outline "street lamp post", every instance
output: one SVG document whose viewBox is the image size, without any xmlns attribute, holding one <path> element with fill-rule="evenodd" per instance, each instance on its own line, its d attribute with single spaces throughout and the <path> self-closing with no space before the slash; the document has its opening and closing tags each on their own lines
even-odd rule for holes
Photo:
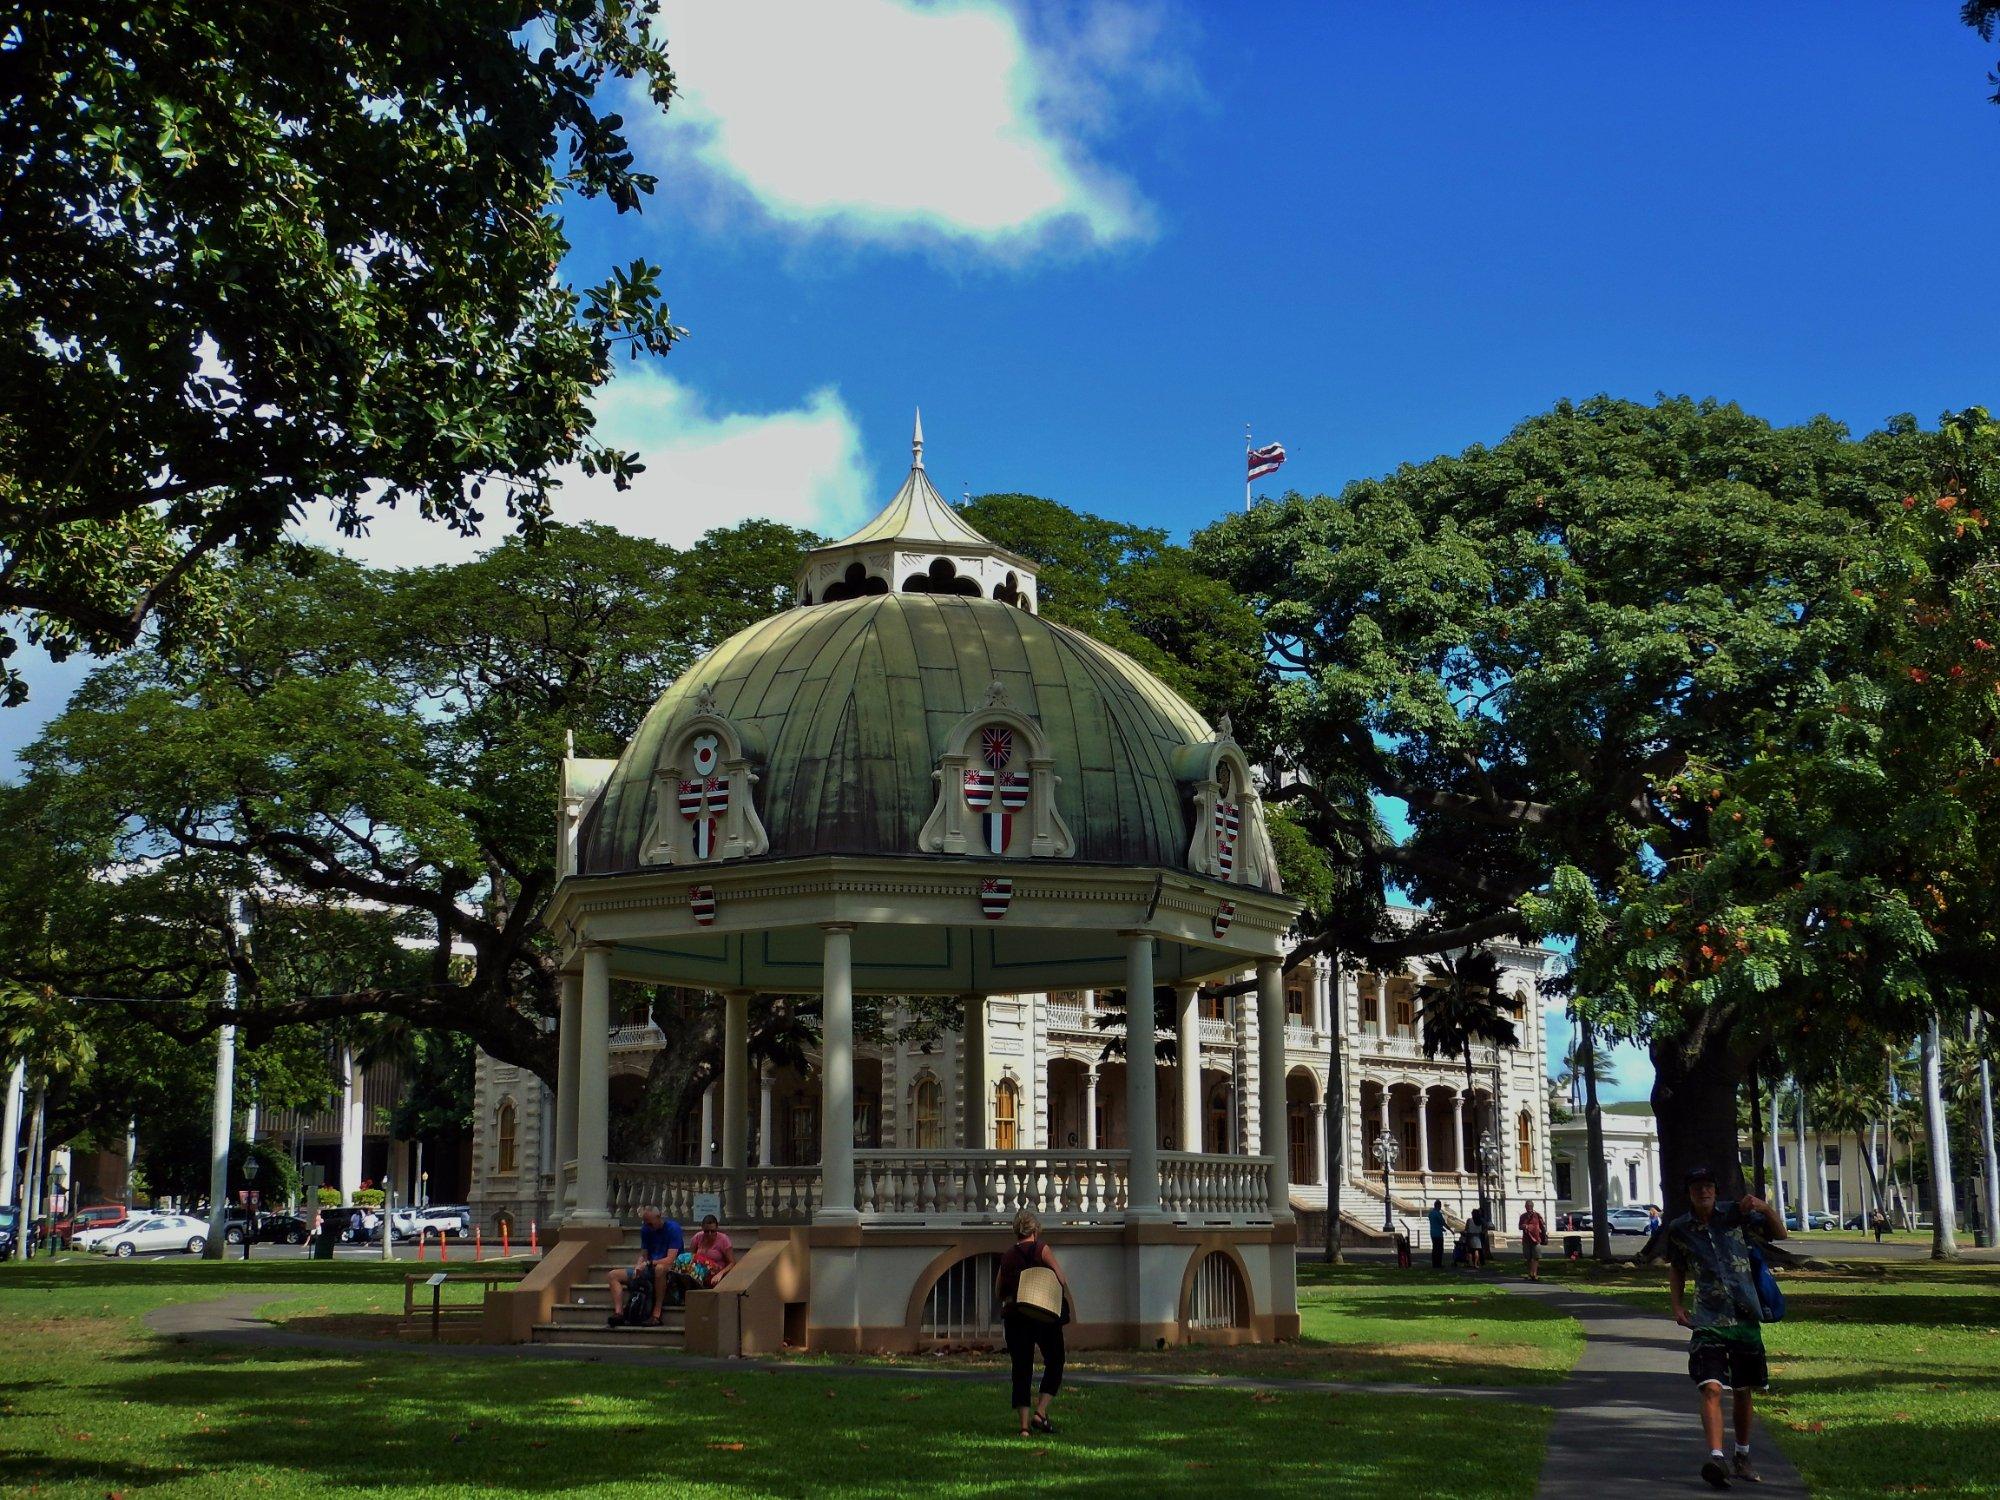
<svg viewBox="0 0 2000 1500">
<path fill-rule="evenodd" d="M 1384 1128 L 1378 1135 L 1374 1144 L 1374 1154 L 1381 1167 L 1383 1176 L 1384 1230 L 1390 1232 L 1393 1228 L 1391 1213 L 1391 1175 L 1399 1153 L 1397 1142 L 1391 1132 Z"/>
<path fill-rule="evenodd" d="M 1480 1182 L 1480 1206 L 1483 1229 L 1482 1251 L 1490 1258 L 1494 1230 L 1493 1215 L 1488 1189 L 1489 1176 L 1497 1175 L 1498 1148 L 1491 1131 L 1482 1131 L 1478 1146 L 1478 1157 L 1481 1165 Z"/>
</svg>

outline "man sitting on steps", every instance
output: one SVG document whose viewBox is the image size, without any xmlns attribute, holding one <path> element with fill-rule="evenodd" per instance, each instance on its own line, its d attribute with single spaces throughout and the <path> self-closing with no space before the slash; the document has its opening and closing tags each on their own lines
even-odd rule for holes
<svg viewBox="0 0 2000 1500">
<path fill-rule="evenodd" d="M 650 1282 L 652 1297 L 651 1324 L 660 1325 L 666 1298 L 668 1271 L 684 1246 L 682 1229 L 676 1221 L 664 1218 L 658 1206 L 648 1205 L 640 1210 L 640 1258 L 630 1270 L 613 1269 L 608 1278 L 612 1299 L 612 1312 L 608 1321 L 613 1327 L 623 1321 L 628 1286 L 634 1279 L 645 1278 Z"/>
</svg>

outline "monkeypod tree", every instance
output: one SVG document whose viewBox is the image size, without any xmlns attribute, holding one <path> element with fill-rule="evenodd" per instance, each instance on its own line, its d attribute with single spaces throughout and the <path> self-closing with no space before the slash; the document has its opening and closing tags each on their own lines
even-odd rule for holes
<svg viewBox="0 0 2000 1500">
<path fill-rule="evenodd" d="M 1275 700 L 1307 776 L 1291 792 L 1325 848 L 1357 842 L 1364 885 L 1402 889 L 1430 907 L 1440 950 L 1524 926 L 1576 942 L 1576 993 L 1601 1031 L 1650 1045 L 1668 1183 L 1699 1158 L 1733 1175 L 1735 1090 L 1759 1042 L 1745 1022 L 1776 999 L 1808 1003 L 1811 988 L 1785 990 L 1736 882 L 1760 889 L 1784 861 L 1762 810 L 1725 779 L 1754 762 L 1775 730 L 1827 701 L 1852 645 L 1848 569 L 1873 552 L 1876 521 L 1936 460 L 1935 439 L 1905 421 L 1859 441 L 1829 419 L 1781 429 L 1725 404 L 1675 399 L 1648 406 L 1601 397 L 1528 419 L 1500 442 L 1353 484 L 1337 498 L 1296 496 L 1220 522 L 1196 538 L 1196 554 L 1253 602 L 1284 680 Z M 1373 911 L 1335 912 L 1328 944 L 1366 953 L 1385 945 Z M 1708 911 L 1671 931 L 1642 915 L 1663 885 Z M 1405 808 L 1411 832 L 1395 842 L 1368 832 L 1369 805 L 1380 798 Z M 1659 957 L 1640 986 L 1623 960 L 1648 926 Z M 1838 943 L 1817 929 L 1800 942 Z"/>
<path fill-rule="evenodd" d="M 18 702 L 26 688 L 5 662 L 23 635 L 57 655 L 131 647 L 151 620 L 171 639 L 212 636 L 229 622 L 226 551 L 263 552 L 299 517 L 319 509 L 349 532 L 393 505 L 468 533 L 502 512 L 531 533 L 546 520 L 555 472 L 570 463 L 625 483 L 637 460 L 594 439 L 589 401 L 620 351 L 664 353 L 676 338 L 652 266 L 638 261 L 589 286 L 570 284 L 565 216 L 587 198 L 634 211 L 656 183 L 635 168 L 621 116 L 603 108 L 602 91 L 636 79 L 650 107 L 665 108 L 673 88 L 651 1 L 307 0 L 276 6 L 241 0 L 29 0 L 0 27 L 0 160 L 0 602 L 0 700 Z"/>
</svg>

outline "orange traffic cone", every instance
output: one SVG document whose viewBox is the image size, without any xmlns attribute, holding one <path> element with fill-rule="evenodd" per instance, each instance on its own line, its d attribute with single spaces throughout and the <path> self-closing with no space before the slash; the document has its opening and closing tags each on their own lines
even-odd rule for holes
<svg viewBox="0 0 2000 1500">
<path fill-rule="evenodd" d="M 440 1263 L 448 1262 L 448 1243 L 444 1231 L 440 1228 L 439 1238 Z"/>
<path fill-rule="evenodd" d="M 538 1234 L 538 1228 L 537 1221 L 531 1219 L 530 1228 L 530 1257 L 539 1257 Z"/>
<path fill-rule="evenodd" d="M 421 1263 L 425 1260 L 426 1231 L 420 1227 L 418 1239 L 418 1251 L 416 1259 Z"/>
<path fill-rule="evenodd" d="M 503 1219 L 501 1224 L 502 1246 L 502 1259 L 510 1258 L 511 1254 L 510 1239 L 510 1225 L 508 1221 Z"/>
<path fill-rule="evenodd" d="M 480 1261 L 484 1259 L 483 1250 L 483 1227 L 475 1229 L 475 1261 Z"/>
</svg>

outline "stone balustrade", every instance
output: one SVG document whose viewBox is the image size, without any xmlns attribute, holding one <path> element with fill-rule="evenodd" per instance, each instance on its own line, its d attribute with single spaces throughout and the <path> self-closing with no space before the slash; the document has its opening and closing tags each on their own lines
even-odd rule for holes
<svg viewBox="0 0 2000 1500">
<path fill-rule="evenodd" d="M 657 1023 L 647 1022 L 642 1024 L 617 1026 L 612 1029 L 609 1039 L 609 1048 L 612 1053 L 647 1050 L 656 1050 L 665 1046 L 665 1032 Z"/>
<path fill-rule="evenodd" d="M 864 1221 L 911 1221 L 977 1224 L 1006 1223 L 1023 1207 L 1032 1209 L 1047 1223 L 1070 1223 L 1117 1220 L 1124 1215 L 1128 1153 L 1121 1151 L 1080 1152 L 947 1150 L 860 1150 L 855 1152 L 856 1204 Z"/>
<path fill-rule="evenodd" d="M 1205 1222 L 1269 1221 L 1273 1162 L 1269 1156 L 1247 1157 L 1162 1151 L 1159 1156 L 1160 1198 L 1164 1212 L 1177 1219 Z"/>
</svg>

